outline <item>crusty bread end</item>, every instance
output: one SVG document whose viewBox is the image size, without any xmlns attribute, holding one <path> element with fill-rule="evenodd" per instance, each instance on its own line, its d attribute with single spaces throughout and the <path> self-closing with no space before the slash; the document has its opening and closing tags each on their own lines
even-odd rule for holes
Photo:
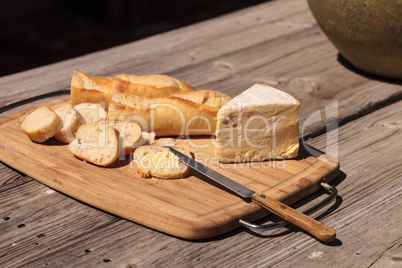
<svg viewBox="0 0 402 268">
<path fill-rule="evenodd" d="M 39 143 L 43 142 L 54 136 L 58 132 L 62 129 L 63 123 L 59 116 L 52 109 L 48 107 L 40 107 L 26 114 L 19 119 L 20 125 L 22 129 L 28 136 L 32 140 Z"/>
</svg>

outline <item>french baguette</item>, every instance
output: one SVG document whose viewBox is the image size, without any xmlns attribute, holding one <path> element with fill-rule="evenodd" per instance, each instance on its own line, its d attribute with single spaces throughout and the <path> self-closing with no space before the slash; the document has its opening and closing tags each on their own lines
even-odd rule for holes
<svg viewBox="0 0 402 268">
<path fill-rule="evenodd" d="M 210 135 L 214 133 L 216 128 L 216 116 L 221 106 L 225 104 L 231 98 L 225 94 L 208 90 L 201 90 L 183 94 L 171 95 L 152 99 L 139 96 L 122 93 L 115 93 L 110 103 L 108 113 L 108 118 L 112 119 L 133 121 L 139 124 L 144 131 L 155 132 L 156 136 L 187 135 Z"/>
<path fill-rule="evenodd" d="M 71 105 L 74 106 L 81 103 L 102 103 L 106 108 L 110 100 L 114 91 L 113 88 L 113 82 L 112 78 L 108 77 L 98 76 L 90 76 L 80 71 L 75 70 L 71 80 L 70 99 Z"/>
<path fill-rule="evenodd" d="M 173 77 L 166 75 L 152 75 L 138 76 L 125 74 L 121 74 L 114 77 L 113 81 L 114 83 L 114 92 L 120 93 L 124 93 L 133 94 L 149 98 L 155 98 L 167 95 L 171 93 L 183 93 L 195 91 L 195 88 L 188 84 Z"/>
<path fill-rule="evenodd" d="M 75 70 L 71 81 L 71 103 L 73 106 L 83 102 L 92 103 L 102 103 L 107 111 L 113 93 L 123 93 L 134 94 L 150 98 L 160 97 L 172 93 L 182 93 L 196 91 L 193 87 L 173 77 L 166 75 L 153 75 L 139 76 L 124 74 L 118 75 L 114 77 L 90 76 L 78 70 Z"/>
<path fill-rule="evenodd" d="M 184 99 L 189 100 L 195 103 L 202 104 L 219 109 L 231 99 L 229 96 L 223 93 L 218 92 L 210 90 L 197 90 L 199 91 L 195 91 L 186 93 L 173 93 L 169 94 L 169 96 L 178 97 Z"/>
</svg>

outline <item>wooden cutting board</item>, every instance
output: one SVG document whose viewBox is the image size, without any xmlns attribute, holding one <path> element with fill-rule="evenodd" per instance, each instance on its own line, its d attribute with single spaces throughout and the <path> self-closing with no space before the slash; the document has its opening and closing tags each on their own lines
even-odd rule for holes
<svg viewBox="0 0 402 268">
<path fill-rule="evenodd" d="M 228 192 L 192 171 L 191 176 L 183 179 L 164 180 L 153 178 L 143 179 L 135 172 L 129 156 L 123 157 L 112 166 L 107 168 L 100 167 L 84 162 L 70 153 L 68 146 L 51 139 L 42 144 L 32 142 L 20 128 L 17 119 L 32 108 L 0 118 L 0 160 L 54 189 L 90 205 L 126 219 L 175 236 L 188 239 L 201 239 L 215 236 L 239 227 L 239 219 L 253 221 L 269 213 L 252 202 L 248 202 Z M 319 189 L 321 182 L 331 180 L 340 172 L 337 160 L 325 154 L 315 157 L 304 152 L 298 159 L 282 161 L 271 161 L 230 164 L 222 164 L 215 160 L 213 151 L 214 137 L 194 137 L 186 141 L 191 146 L 195 159 L 236 181 L 250 188 L 288 204 L 292 203 Z M 54 108 L 67 102 L 70 98 L 66 97 L 42 105 Z"/>
</svg>

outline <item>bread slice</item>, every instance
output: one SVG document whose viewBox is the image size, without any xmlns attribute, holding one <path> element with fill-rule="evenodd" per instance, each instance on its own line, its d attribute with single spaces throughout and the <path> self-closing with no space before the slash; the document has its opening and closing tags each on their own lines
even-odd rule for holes
<svg viewBox="0 0 402 268">
<path fill-rule="evenodd" d="M 71 82 L 71 104 L 76 105 L 80 103 L 104 103 L 105 110 L 107 110 L 113 94 L 117 92 L 124 93 L 135 94 L 150 98 L 152 98 L 164 96 L 170 93 L 183 93 L 192 91 L 196 91 L 193 87 L 173 77 L 165 75 L 154 75 L 138 76 L 126 74 L 118 75 L 114 77 L 90 76 L 80 71 L 75 70 Z"/>
<path fill-rule="evenodd" d="M 28 136 L 32 140 L 39 143 L 43 142 L 54 136 L 58 132 L 62 129 L 63 123 L 59 116 L 52 109 L 48 107 L 40 107 L 26 114 L 19 119 L 20 125 L 22 129 Z"/>
<path fill-rule="evenodd" d="M 96 123 L 85 124 L 79 127 L 75 138 L 69 145 L 70 151 L 77 157 L 99 166 L 107 166 L 113 164 L 117 159 L 119 155 L 119 133 L 114 128 L 104 124 L 96 122 Z"/>
<path fill-rule="evenodd" d="M 101 120 L 106 119 L 107 115 L 106 111 L 105 110 L 101 104 L 97 103 L 82 103 L 74 106 L 75 109 L 86 124 L 93 123 L 97 122 Z"/>
<path fill-rule="evenodd" d="M 140 146 L 140 142 L 142 138 L 142 131 L 140 126 L 134 122 L 127 121 L 108 120 L 98 122 L 102 123 L 114 128 L 119 132 L 120 155 L 126 155 L 134 152 L 134 150 Z"/>
<path fill-rule="evenodd" d="M 140 125 L 144 131 L 155 132 L 156 136 L 187 135 L 210 135 L 214 133 L 216 128 L 216 116 L 221 106 L 225 104 L 231 98 L 225 94 L 208 90 L 191 92 L 185 94 L 180 94 L 161 97 L 152 99 L 141 96 L 119 93 L 114 94 L 110 103 L 108 113 L 108 118 L 122 120 L 134 121 Z"/>
<path fill-rule="evenodd" d="M 184 144 L 179 145 L 171 139 L 163 142 L 158 142 L 157 144 L 141 146 L 134 153 L 133 161 L 135 169 L 142 177 L 155 177 L 163 179 L 173 179 L 186 177 L 189 173 L 189 167 L 181 162 L 174 154 L 170 152 L 168 148 L 163 146 L 171 146 L 181 152 L 191 157 L 190 148 Z"/>
<path fill-rule="evenodd" d="M 84 120 L 81 115 L 77 112 L 76 108 L 71 106 L 72 105 L 68 103 L 57 108 L 55 111 L 59 117 L 60 117 L 63 122 L 63 126 L 61 130 L 54 135 L 54 138 L 58 141 L 62 143 L 70 143 L 75 138 L 75 134 L 79 127 L 83 124 L 84 124 Z"/>
</svg>

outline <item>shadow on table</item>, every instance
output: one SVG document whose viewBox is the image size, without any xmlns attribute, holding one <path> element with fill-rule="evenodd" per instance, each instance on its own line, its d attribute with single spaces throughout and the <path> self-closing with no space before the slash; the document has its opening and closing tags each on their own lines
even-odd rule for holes
<svg viewBox="0 0 402 268">
<path fill-rule="evenodd" d="M 351 64 L 342 54 L 338 53 L 337 59 L 339 63 L 341 63 L 344 67 L 353 72 L 360 75 L 365 77 L 369 79 L 375 80 L 387 83 L 399 85 L 402 85 L 402 80 L 393 79 L 389 78 L 382 77 L 367 73 L 358 69 Z"/>
</svg>

